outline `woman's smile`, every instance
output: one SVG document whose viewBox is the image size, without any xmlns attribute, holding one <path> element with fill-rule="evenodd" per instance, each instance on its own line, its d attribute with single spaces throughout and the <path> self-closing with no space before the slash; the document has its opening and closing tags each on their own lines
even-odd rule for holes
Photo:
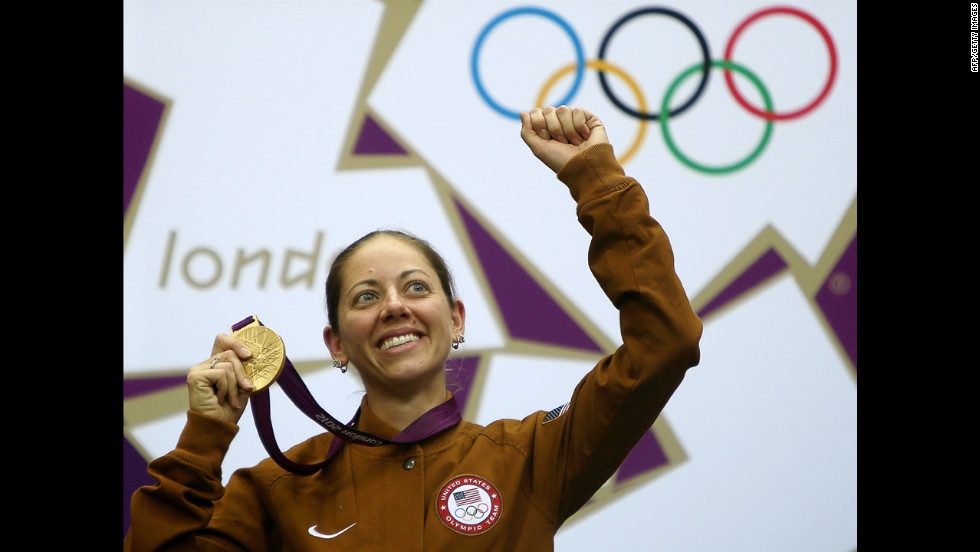
<svg viewBox="0 0 980 552">
<path fill-rule="evenodd" d="M 380 347 L 381 351 L 389 351 L 393 349 L 396 350 L 392 352 L 399 352 L 412 349 L 410 348 L 403 347 L 403 345 L 416 342 L 420 340 L 420 336 L 414 333 L 388 338 L 383 341 Z"/>
</svg>

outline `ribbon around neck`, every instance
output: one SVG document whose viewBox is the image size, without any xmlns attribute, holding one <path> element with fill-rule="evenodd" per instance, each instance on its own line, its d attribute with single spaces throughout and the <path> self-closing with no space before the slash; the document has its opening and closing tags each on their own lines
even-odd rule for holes
<svg viewBox="0 0 980 552">
<path fill-rule="evenodd" d="M 250 396 L 253 417 L 263 446 L 275 462 L 288 471 L 302 475 L 308 475 L 321 470 L 346 442 L 364 446 L 381 446 L 395 444 L 415 443 L 456 425 L 461 421 L 461 415 L 454 397 L 428 411 L 392 439 L 388 440 L 353 428 L 360 416 L 360 407 L 349 423 L 343 424 L 318 405 L 287 356 L 282 371 L 276 382 L 292 402 L 309 418 L 334 435 L 326 457 L 322 462 L 307 464 L 296 462 L 286 457 L 280 449 L 276 441 L 271 421 L 269 396 L 266 388 Z M 249 316 L 232 327 L 233 333 L 251 324 L 263 325 L 256 316 Z"/>
</svg>

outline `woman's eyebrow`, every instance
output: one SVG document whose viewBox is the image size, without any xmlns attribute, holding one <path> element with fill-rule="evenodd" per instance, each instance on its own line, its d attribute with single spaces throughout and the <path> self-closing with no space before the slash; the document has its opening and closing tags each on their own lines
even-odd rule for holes
<svg viewBox="0 0 980 552">
<path fill-rule="evenodd" d="M 428 273 L 421 269 L 415 268 L 417 269 L 410 269 L 403 271 L 400 275 L 400 279 L 404 279 L 409 276 L 416 272 L 422 273 L 423 275 L 431 277 Z"/>
<path fill-rule="evenodd" d="M 365 279 L 350 286 L 348 293 L 361 286 L 378 286 L 378 281 L 374 279 Z"/>
</svg>

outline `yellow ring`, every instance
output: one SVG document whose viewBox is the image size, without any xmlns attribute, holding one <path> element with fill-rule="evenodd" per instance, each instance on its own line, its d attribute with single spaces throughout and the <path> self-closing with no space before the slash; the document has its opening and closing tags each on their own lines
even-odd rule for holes
<svg viewBox="0 0 980 552">
<path fill-rule="evenodd" d="M 647 112 L 644 97 L 637 83 L 621 69 L 603 60 L 595 59 L 586 62 L 587 67 L 614 73 L 625 81 L 633 91 L 636 96 L 639 112 Z M 577 64 L 573 62 L 557 71 L 545 84 L 541 91 L 537 100 L 534 105 L 543 106 L 545 98 L 553 85 L 564 75 L 576 69 Z M 645 136 L 647 121 L 639 118 L 639 128 L 633 143 L 625 154 L 619 158 L 620 164 L 624 164 L 634 155 Z"/>
</svg>

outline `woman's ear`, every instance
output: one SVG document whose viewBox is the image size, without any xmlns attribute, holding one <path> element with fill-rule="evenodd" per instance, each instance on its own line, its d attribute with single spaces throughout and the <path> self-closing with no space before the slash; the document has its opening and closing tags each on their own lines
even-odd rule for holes
<svg viewBox="0 0 980 552">
<path fill-rule="evenodd" d="M 455 335 L 464 335 L 465 331 L 465 308 L 462 301 L 456 298 L 452 313 L 453 331 Z"/>
<path fill-rule="evenodd" d="M 343 350 L 343 347 L 338 333 L 328 324 L 323 330 L 323 339 L 325 344 L 330 352 L 332 359 L 337 361 L 342 364 L 346 364 L 348 360 Z"/>
</svg>

